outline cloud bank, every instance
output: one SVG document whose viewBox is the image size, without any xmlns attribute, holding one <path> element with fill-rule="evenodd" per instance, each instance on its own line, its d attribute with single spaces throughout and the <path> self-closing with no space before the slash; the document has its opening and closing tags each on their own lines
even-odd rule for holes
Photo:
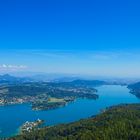
<svg viewBox="0 0 140 140">
<path fill-rule="evenodd" d="M 23 65 L 17 65 L 5 64 L 1 64 L 0 66 L 0 70 L 14 71 L 27 69 L 27 66 Z"/>
</svg>

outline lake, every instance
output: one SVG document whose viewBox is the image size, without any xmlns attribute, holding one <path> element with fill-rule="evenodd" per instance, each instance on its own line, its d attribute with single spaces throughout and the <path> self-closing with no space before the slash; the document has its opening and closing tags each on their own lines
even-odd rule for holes
<svg viewBox="0 0 140 140">
<path fill-rule="evenodd" d="M 101 110 L 113 105 L 116 105 L 122 103 L 140 103 L 140 99 L 129 93 L 129 91 L 126 86 L 112 85 L 104 85 L 106 86 L 97 87 L 98 91 L 99 99 L 95 100 L 87 99 L 78 99 L 64 107 L 53 110 L 45 111 L 35 111 L 31 110 L 31 105 L 29 104 L 21 104 L 17 105 L 1 106 L 0 109 L 0 137 L 7 137 L 12 136 L 18 133 L 19 129 L 20 126 L 27 121 L 34 121 L 38 119 L 42 119 L 46 121 L 46 125 L 53 125 L 63 123 L 67 123 L 79 120 L 80 119 L 87 118 L 93 115 L 99 114 Z"/>
</svg>

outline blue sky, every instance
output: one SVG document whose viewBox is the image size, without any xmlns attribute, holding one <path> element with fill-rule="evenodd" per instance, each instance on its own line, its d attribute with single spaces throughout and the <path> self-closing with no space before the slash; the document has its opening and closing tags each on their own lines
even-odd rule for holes
<svg viewBox="0 0 140 140">
<path fill-rule="evenodd" d="M 140 2 L 135 0 L 63 0 L 0 0 L 0 57 L 1 55 L 0 64 L 0 71 L 3 72 L 3 71 L 7 72 L 15 70 L 18 71 L 36 71 L 66 73 L 75 73 L 97 75 L 131 76 L 140 76 L 140 65 L 139 67 L 140 57 L 139 55 L 140 51 L 140 7 L 139 9 Z"/>
<path fill-rule="evenodd" d="M 59 50 L 31 50 L 27 49 L 29 50 L 2 50 L 0 53 L 1 58 L 0 61 L 0 72 L 3 73 L 15 73 L 30 72 L 34 72 L 34 74 L 38 74 L 38 72 L 49 73 L 70 74 L 89 76 L 93 76 L 118 77 L 129 77 L 138 78 L 140 75 L 139 71 L 140 71 L 139 63 L 140 61 L 140 57 L 138 52 L 133 52 L 113 51 L 112 52 L 106 51 L 88 51 L 66 50 L 61 51 Z"/>
</svg>

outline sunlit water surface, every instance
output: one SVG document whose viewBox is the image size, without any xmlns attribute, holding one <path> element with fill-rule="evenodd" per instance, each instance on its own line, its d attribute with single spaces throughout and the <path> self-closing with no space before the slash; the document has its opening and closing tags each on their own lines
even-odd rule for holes
<svg viewBox="0 0 140 140">
<path fill-rule="evenodd" d="M 108 86 L 102 86 L 97 88 L 98 90 L 99 99 L 95 100 L 87 99 L 78 99 L 64 107 L 53 110 L 45 111 L 35 111 L 31 110 L 31 105 L 29 104 L 12 105 L 8 106 L 1 106 L 0 109 L 0 137 L 7 137 L 15 135 L 18 131 L 20 126 L 26 121 L 34 121 L 38 119 L 38 118 L 46 121 L 46 125 L 53 125 L 63 123 L 67 123 L 71 122 L 76 121 L 83 118 L 87 118 L 93 115 L 99 114 L 101 110 L 106 108 L 107 107 L 120 104 L 121 103 L 140 103 L 140 99 L 129 93 L 129 91 L 126 86 L 110 85 Z"/>
</svg>

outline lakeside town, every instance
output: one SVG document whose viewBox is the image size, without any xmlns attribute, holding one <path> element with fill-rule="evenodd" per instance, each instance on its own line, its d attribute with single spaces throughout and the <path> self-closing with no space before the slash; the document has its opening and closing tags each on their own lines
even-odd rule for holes
<svg viewBox="0 0 140 140">
<path fill-rule="evenodd" d="M 20 128 L 20 133 L 23 134 L 24 133 L 31 132 L 36 129 L 40 129 L 39 128 L 44 122 L 44 120 L 37 119 L 37 120 L 32 122 L 26 121 Z"/>
<path fill-rule="evenodd" d="M 80 82 L 82 81 L 77 81 L 79 82 L 78 85 L 76 80 L 76 84 L 72 82 L 60 83 L 48 83 L 42 82 L 44 83 L 35 82 L 23 83 L 15 84 L 9 85 L 11 84 L 4 85 L 0 85 L 0 106 L 18 104 L 27 103 L 31 103 L 32 109 L 35 110 L 46 110 L 53 109 L 64 106 L 68 103 L 73 101 L 78 98 L 85 98 L 96 99 L 98 98 L 97 91 L 96 89 L 92 87 L 92 88 L 88 86 L 88 84 L 84 85 L 86 84 L 82 85 Z"/>
</svg>

